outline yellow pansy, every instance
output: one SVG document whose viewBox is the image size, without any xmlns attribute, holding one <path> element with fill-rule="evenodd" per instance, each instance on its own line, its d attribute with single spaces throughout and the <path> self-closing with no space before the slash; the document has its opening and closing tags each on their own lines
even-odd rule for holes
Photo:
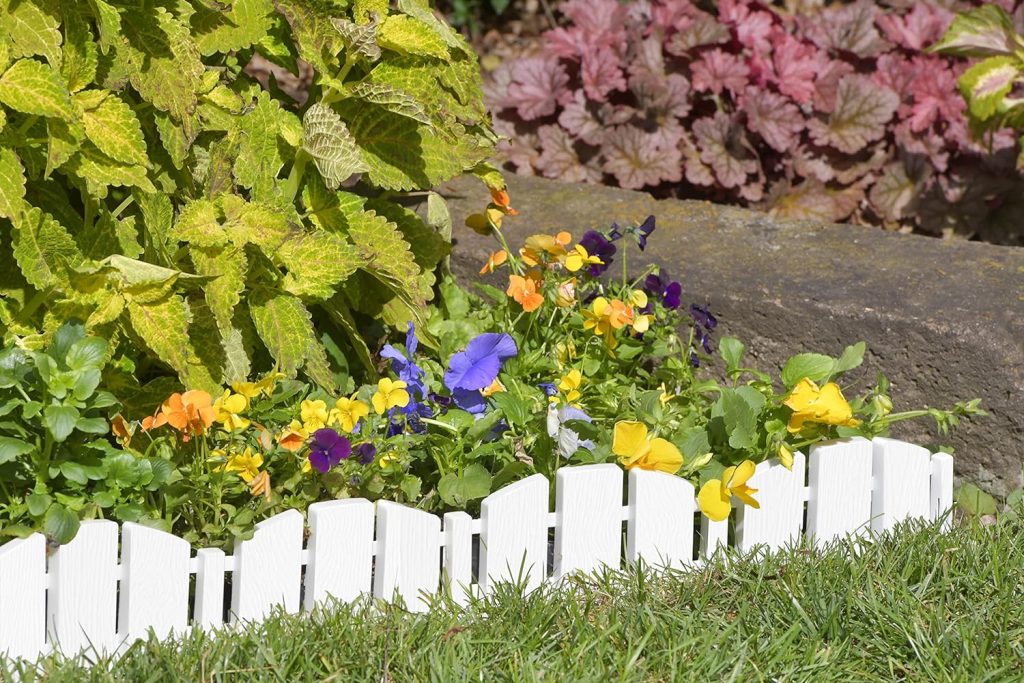
<svg viewBox="0 0 1024 683">
<path fill-rule="evenodd" d="M 251 447 L 246 447 L 244 451 L 240 454 L 235 453 L 228 457 L 224 465 L 218 469 L 221 471 L 238 473 L 241 478 L 247 483 L 252 482 L 255 477 L 259 474 L 259 468 L 263 465 L 264 459 L 261 453 L 253 453 Z M 214 456 L 219 453 L 223 456 L 223 451 L 215 451 Z"/>
<path fill-rule="evenodd" d="M 487 387 L 481 390 L 481 394 L 485 397 L 489 397 L 496 393 L 504 392 L 506 389 L 499 379 L 495 378 L 495 380 Z"/>
<path fill-rule="evenodd" d="M 731 501 L 733 495 L 746 504 L 754 508 L 759 508 L 759 503 L 751 496 L 758 491 L 748 486 L 747 482 L 755 471 L 755 464 L 749 460 L 745 460 L 739 465 L 726 468 L 721 479 L 711 479 L 703 485 L 697 497 L 699 507 L 706 516 L 713 521 L 721 521 L 727 518 L 732 508 Z"/>
<path fill-rule="evenodd" d="M 792 450 L 784 443 L 779 445 L 778 454 L 779 462 L 788 470 L 792 471 L 794 460 L 794 456 Z"/>
<path fill-rule="evenodd" d="M 853 417 L 851 407 L 843 395 L 839 386 L 831 381 L 820 388 L 808 378 L 803 378 L 797 384 L 783 403 L 793 410 L 788 426 L 789 432 L 799 432 L 807 422 L 840 426 L 855 427 L 861 423 Z"/>
<path fill-rule="evenodd" d="M 588 265 L 603 265 L 603 261 L 597 256 L 591 256 L 582 245 L 577 244 L 573 249 L 568 251 L 565 260 L 565 266 L 568 271 L 575 272 Z"/>
<path fill-rule="evenodd" d="M 257 382 L 236 382 L 231 385 L 233 390 L 237 393 L 242 395 L 251 402 L 252 400 L 260 395 L 270 396 L 273 392 L 277 382 L 285 377 L 284 373 L 276 372 L 270 372 L 262 379 Z"/>
<path fill-rule="evenodd" d="M 326 402 L 322 400 L 307 400 L 301 401 L 300 408 L 300 414 L 305 430 L 310 433 L 327 426 L 330 420 L 330 413 L 328 412 Z"/>
<path fill-rule="evenodd" d="M 641 314 L 635 316 L 631 326 L 634 332 L 641 334 L 647 332 L 650 327 L 650 325 L 654 320 L 654 316 L 649 314 Z"/>
<path fill-rule="evenodd" d="M 406 389 L 407 385 L 404 381 L 387 378 L 381 378 L 378 383 L 378 389 L 371 399 L 375 412 L 379 415 L 392 408 L 397 407 L 404 407 L 409 404 L 410 398 L 408 391 Z"/>
<path fill-rule="evenodd" d="M 250 421 L 240 415 L 248 408 L 248 400 L 243 394 L 233 393 L 227 388 L 222 395 L 214 401 L 213 406 L 216 421 L 222 424 L 228 432 L 245 429 L 249 426 Z"/>
<path fill-rule="evenodd" d="M 629 300 L 632 305 L 638 308 L 645 308 L 648 304 L 648 295 L 642 290 L 634 290 L 630 292 Z"/>
<path fill-rule="evenodd" d="M 676 446 L 663 438 L 649 438 L 647 425 L 634 421 L 620 421 L 615 424 L 613 435 L 612 452 L 618 456 L 621 463 L 626 469 L 636 468 L 661 471 L 673 474 L 679 470 L 683 463 L 683 456 Z"/>
<path fill-rule="evenodd" d="M 485 236 L 491 234 L 494 228 L 500 229 L 505 212 L 490 204 L 483 213 L 472 214 L 465 219 L 465 224 L 479 234 Z"/>
<path fill-rule="evenodd" d="M 572 403 L 579 399 L 581 395 L 579 388 L 583 382 L 583 374 L 576 368 L 570 370 L 567 374 L 560 378 L 558 387 L 565 395 L 567 402 Z"/>
<path fill-rule="evenodd" d="M 561 367 L 576 359 L 577 355 L 577 350 L 575 345 L 571 340 L 567 340 L 564 342 L 559 342 L 555 344 L 556 357 Z"/>
<path fill-rule="evenodd" d="M 379 466 L 383 469 L 388 469 L 393 466 L 400 464 L 400 459 L 397 453 L 393 451 L 390 451 L 381 455 L 378 462 Z"/>
<path fill-rule="evenodd" d="M 364 402 L 356 398 L 356 393 L 347 398 L 345 397 L 339 398 L 336 402 L 336 410 L 332 411 L 336 416 L 343 431 L 351 433 L 361 419 L 369 414 L 369 406 Z"/>
</svg>

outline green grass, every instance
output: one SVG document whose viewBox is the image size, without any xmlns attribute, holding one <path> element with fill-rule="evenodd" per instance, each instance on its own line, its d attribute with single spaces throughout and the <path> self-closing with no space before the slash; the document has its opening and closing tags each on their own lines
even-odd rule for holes
<svg viewBox="0 0 1024 683">
<path fill-rule="evenodd" d="M 304 617 L 278 616 L 255 628 L 211 638 L 199 633 L 178 642 L 139 642 L 118 662 L 87 670 L 71 662 L 47 659 L 37 665 L 47 681 L 207 681 L 404 681 L 409 680 L 692 681 L 999 681 L 1024 680 L 1024 527 L 1015 522 L 987 528 L 968 524 L 942 536 L 929 529 L 904 530 L 892 538 L 854 550 L 848 545 L 824 554 L 799 548 L 756 563 L 732 558 L 696 572 L 654 576 L 646 572 L 615 572 L 567 583 L 562 593 L 550 588 L 523 597 L 508 589 L 463 611 L 442 608 L 429 615 L 413 616 L 395 608 L 340 607 Z M 21 670 L 22 681 L 36 680 L 32 670 Z"/>
</svg>

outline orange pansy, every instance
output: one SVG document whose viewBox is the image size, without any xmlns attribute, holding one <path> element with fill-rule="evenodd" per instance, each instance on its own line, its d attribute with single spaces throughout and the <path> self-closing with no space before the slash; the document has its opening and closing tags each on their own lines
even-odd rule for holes
<svg viewBox="0 0 1024 683">
<path fill-rule="evenodd" d="M 543 296 L 537 292 L 537 283 L 531 278 L 527 278 L 517 275 L 510 275 L 507 294 L 522 306 L 524 311 L 531 312 L 539 308 L 543 302 Z"/>
<path fill-rule="evenodd" d="M 485 275 L 494 271 L 498 267 L 507 261 L 507 252 L 504 250 L 497 250 L 489 255 L 487 262 L 479 272 L 480 275 Z"/>
</svg>

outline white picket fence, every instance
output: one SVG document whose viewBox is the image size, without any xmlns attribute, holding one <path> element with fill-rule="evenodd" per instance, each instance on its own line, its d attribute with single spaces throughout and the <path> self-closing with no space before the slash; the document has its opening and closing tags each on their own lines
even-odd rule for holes
<svg viewBox="0 0 1024 683">
<path fill-rule="evenodd" d="M 77 537 L 48 556 L 45 538 L 41 534 L 0 545 L 0 653 L 30 659 L 49 651 L 115 653 L 152 630 L 160 637 L 191 627 L 215 628 L 223 623 L 226 572 L 231 572 L 230 623 L 261 619 L 279 604 L 290 612 L 311 608 L 330 597 L 349 601 L 367 593 L 390 599 L 399 594 L 411 610 L 425 610 L 429 594 L 448 589 L 456 602 L 465 603 L 469 593 L 486 594 L 499 582 L 518 579 L 535 588 L 547 577 L 549 530 L 554 529 L 554 577 L 643 559 L 648 565 L 681 568 L 697 565 L 728 542 L 729 521 L 711 522 L 702 516 L 699 543 L 695 542 L 696 491 L 688 481 L 663 473 L 635 470 L 628 472 L 628 503 L 623 505 L 623 470 L 614 464 L 562 468 L 557 474 L 555 512 L 549 512 L 549 481 L 537 474 L 494 492 L 483 501 L 479 521 L 460 511 L 438 516 L 394 503 L 349 499 L 314 504 L 308 510 L 308 541 L 304 550 L 304 517 L 293 509 L 261 522 L 253 538 L 237 544 L 231 557 L 216 549 L 200 549 L 193 558 L 189 543 L 172 535 L 128 522 L 120 530 L 114 521 L 85 521 Z M 820 546 L 841 537 L 883 531 L 908 518 L 940 519 L 952 505 L 952 457 L 896 440 L 855 438 L 813 447 L 808 460 L 798 452 L 791 472 L 774 461 L 760 464 L 750 484 L 759 490 L 760 510 L 740 506 L 735 513 L 734 544 L 741 554 L 760 546 L 774 550 L 806 536 Z M 474 533 L 479 535 L 479 578 L 473 576 Z"/>
</svg>

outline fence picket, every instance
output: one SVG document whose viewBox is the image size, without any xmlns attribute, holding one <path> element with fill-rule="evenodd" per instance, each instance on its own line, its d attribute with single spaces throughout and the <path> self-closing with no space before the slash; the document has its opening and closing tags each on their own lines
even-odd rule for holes
<svg viewBox="0 0 1024 683">
<path fill-rule="evenodd" d="M 456 604 L 463 605 L 467 604 L 472 582 L 472 517 L 463 511 L 445 513 L 444 520 L 445 547 L 443 551 L 445 578 L 451 597 Z"/>
<path fill-rule="evenodd" d="M 864 535 L 869 531 L 870 525 L 872 500 L 873 442 L 861 437 L 854 437 L 812 447 L 809 458 L 809 494 L 807 514 L 807 534 L 818 547 L 823 547 L 849 534 Z"/>
<path fill-rule="evenodd" d="M 648 566 L 679 568 L 692 564 L 693 558 L 694 513 L 696 509 L 694 487 L 689 481 L 663 472 L 642 470 L 635 468 L 629 471 L 629 502 L 630 512 L 627 527 L 627 558 L 631 563 L 642 559 Z"/>
<path fill-rule="evenodd" d="M 497 582 L 524 580 L 527 591 L 538 587 L 545 578 L 547 566 L 548 512 L 549 482 L 543 475 L 536 474 L 501 489 L 485 498 L 481 503 L 480 566 L 479 584 L 484 592 L 489 592 Z"/>
<path fill-rule="evenodd" d="M 47 606 L 47 629 L 53 647 L 68 655 L 74 655 L 84 650 L 96 654 L 113 652 L 116 645 L 117 565 L 118 524 L 109 520 L 82 521 L 78 534 L 72 541 L 58 548 L 50 559 L 49 565 L 51 580 Z"/>
<path fill-rule="evenodd" d="M 952 528 L 952 515 L 948 514 L 951 510 L 953 505 L 953 457 L 947 453 L 938 452 L 931 456 L 931 476 L 930 519 L 934 521 L 942 520 L 941 528 L 944 532 Z"/>
<path fill-rule="evenodd" d="M 287 612 L 293 613 L 298 610 L 301 584 L 303 528 L 304 522 L 302 514 L 293 509 L 278 514 L 257 524 L 253 538 L 235 543 L 234 568 L 232 579 L 231 622 L 258 620 L 268 615 L 275 606 L 283 606 Z"/>
<path fill-rule="evenodd" d="M 34 659 L 44 651 L 46 628 L 46 538 L 40 534 L 34 534 L 26 538 L 13 540 L 0 547 L 0 654 L 13 658 Z"/>
<path fill-rule="evenodd" d="M 930 497 L 931 493 L 931 454 L 926 448 L 897 440 L 878 437 L 873 440 L 874 495 L 872 499 L 871 526 L 873 531 L 880 532 L 890 529 L 901 522 L 910 518 L 928 519 L 931 511 Z"/>
<path fill-rule="evenodd" d="M 197 569 L 196 578 L 195 601 L 193 615 L 194 625 L 207 630 L 223 625 L 225 575 L 225 553 L 219 549 L 199 549 L 196 558 Z"/>
<path fill-rule="evenodd" d="M 375 596 L 390 600 L 397 591 L 410 611 L 422 612 L 427 610 L 429 603 L 425 596 L 435 593 L 439 587 L 440 573 L 440 518 L 435 515 L 388 501 L 378 501 L 377 506 L 377 553 L 373 591 Z"/>
<path fill-rule="evenodd" d="M 164 532 L 137 524 L 125 523 L 122 530 L 121 562 L 125 573 L 120 587 L 118 627 L 120 635 L 130 641 L 145 637 L 151 627 L 158 638 L 167 637 L 171 632 L 184 633 L 188 619 L 190 544 L 186 541 Z"/>
<path fill-rule="evenodd" d="M 713 521 L 701 514 L 700 521 L 701 525 L 700 558 L 706 561 L 713 557 L 719 549 L 724 550 L 728 548 L 728 519 L 720 521 Z"/>
<path fill-rule="evenodd" d="M 623 470 L 617 464 L 600 464 L 559 469 L 556 475 L 556 521 L 554 540 L 554 576 L 559 577 L 575 571 L 592 572 L 604 565 L 615 568 L 619 566 L 621 555 Z"/>
<path fill-rule="evenodd" d="M 802 530 L 804 514 L 804 494 L 805 456 L 797 451 L 793 456 L 792 470 L 785 468 L 776 458 L 757 464 L 755 473 L 747 483 L 759 491 L 755 496 L 761 508 L 755 508 L 744 505 L 738 506 L 735 536 L 738 551 L 744 554 L 749 552 L 756 546 L 761 545 L 771 551 L 780 549 L 799 539 Z"/>
<path fill-rule="evenodd" d="M 311 504 L 308 513 L 310 532 L 308 544 L 309 560 L 306 570 L 303 603 L 307 610 L 331 597 L 344 601 L 352 601 L 371 590 L 373 560 L 374 504 L 364 499 L 348 499 Z"/>
</svg>

